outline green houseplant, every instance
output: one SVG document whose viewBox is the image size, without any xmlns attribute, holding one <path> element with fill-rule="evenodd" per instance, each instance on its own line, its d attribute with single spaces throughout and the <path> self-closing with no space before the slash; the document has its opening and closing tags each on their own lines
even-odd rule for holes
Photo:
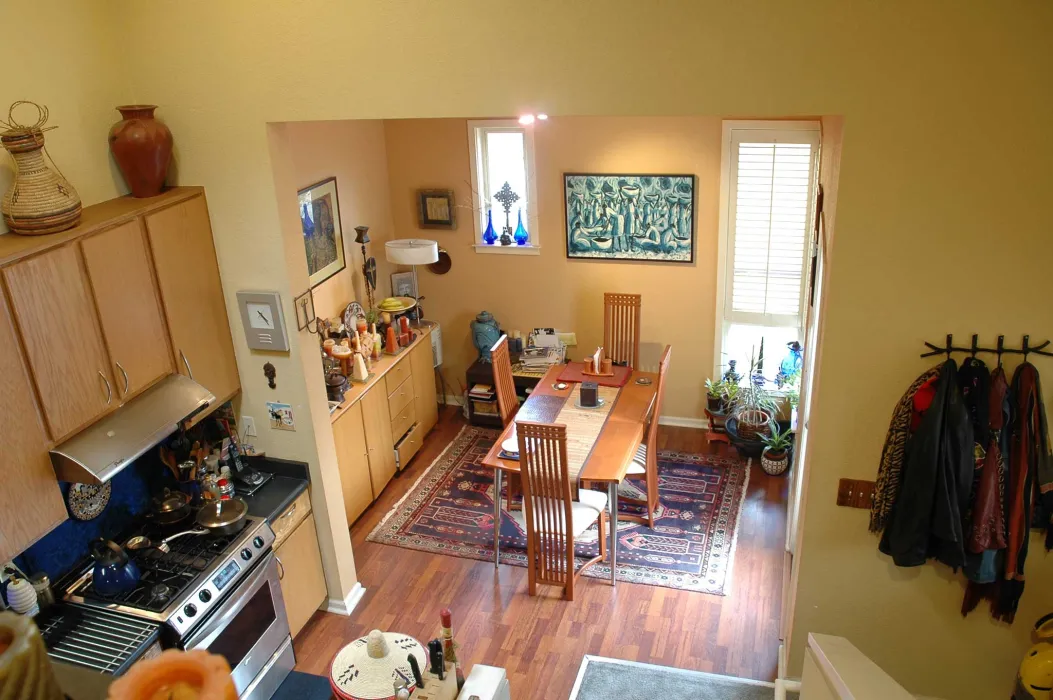
<svg viewBox="0 0 1053 700">
<path fill-rule="evenodd" d="M 781 475 L 787 470 L 789 461 L 789 452 L 793 444 L 793 435 L 789 428 L 781 432 L 777 423 L 772 422 L 770 426 L 770 434 L 760 437 L 765 446 L 761 455 L 761 465 L 763 470 L 770 475 Z"/>
<path fill-rule="evenodd" d="M 706 379 L 705 384 L 707 395 L 707 408 L 711 411 L 718 411 L 722 410 L 722 404 L 725 380 L 719 380 L 715 382 L 711 379 Z"/>
<path fill-rule="evenodd" d="M 750 440 L 769 434 L 770 425 L 778 410 L 777 404 L 773 396 L 764 386 L 765 379 L 760 373 L 760 361 L 751 357 L 750 370 L 745 385 L 738 386 L 736 391 L 729 401 L 729 417 L 735 418 L 737 434 L 743 439 Z"/>
</svg>

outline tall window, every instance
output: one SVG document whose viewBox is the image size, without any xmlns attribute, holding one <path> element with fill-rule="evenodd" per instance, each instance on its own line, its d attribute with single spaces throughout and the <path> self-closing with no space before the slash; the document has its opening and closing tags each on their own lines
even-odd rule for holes
<svg viewBox="0 0 1053 700">
<path fill-rule="evenodd" d="M 718 310 L 718 370 L 723 374 L 732 360 L 743 377 L 749 372 L 751 358 L 757 358 L 764 342 L 763 375 L 773 380 L 787 355 L 789 342 L 802 341 L 805 301 L 812 242 L 812 231 L 820 133 L 818 122 L 725 122 L 723 132 L 720 230 L 722 258 L 719 269 L 721 306 Z"/>
<path fill-rule="evenodd" d="M 538 254 L 539 238 L 537 229 L 535 177 L 533 171 L 533 135 L 531 126 L 522 126 L 515 120 L 468 121 L 469 141 L 476 216 L 476 250 L 482 252 Z M 501 237 L 507 225 L 511 228 L 510 236 L 514 236 L 520 220 L 527 235 L 525 244 L 512 240 L 511 245 L 502 245 Z M 485 240 L 484 235 L 488 222 L 487 213 L 492 213 L 493 229 L 498 240 Z M 509 210 L 506 218 L 504 202 L 509 202 Z"/>
</svg>

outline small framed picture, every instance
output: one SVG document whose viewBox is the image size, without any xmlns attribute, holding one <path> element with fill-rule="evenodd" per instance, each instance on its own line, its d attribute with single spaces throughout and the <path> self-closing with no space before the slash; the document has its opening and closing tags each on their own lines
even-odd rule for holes
<svg viewBox="0 0 1053 700">
<path fill-rule="evenodd" d="M 454 192 L 450 190 L 418 190 L 419 212 L 419 226 L 422 228 L 451 230 L 456 228 L 456 224 L 454 212 Z"/>
<path fill-rule="evenodd" d="M 391 280 L 392 296 L 417 297 L 417 291 L 414 286 L 413 272 L 398 272 L 391 274 Z"/>
<path fill-rule="evenodd" d="M 295 431 L 295 423 L 291 406 L 290 404 L 278 402 L 266 402 L 266 406 L 269 414 L 270 426 L 273 429 L 288 431 Z"/>
</svg>

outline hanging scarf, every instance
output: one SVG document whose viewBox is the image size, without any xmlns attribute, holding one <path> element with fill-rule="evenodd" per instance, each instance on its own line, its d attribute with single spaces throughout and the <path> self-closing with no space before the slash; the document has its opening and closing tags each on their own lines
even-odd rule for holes
<svg viewBox="0 0 1053 700">
<path fill-rule="evenodd" d="M 1047 550 L 1053 543 L 1053 523 L 1050 518 L 1053 513 L 1053 460 L 1051 456 L 1048 430 L 1037 368 L 1026 362 L 1018 367 L 1014 375 L 1012 389 L 1012 406 L 1014 413 L 1009 428 L 1011 432 L 1006 495 L 1007 519 L 1007 547 L 1005 565 L 1005 578 L 1000 587 L 996 617 L 1012 623 L 1024 588 L 1024 566 L 1028 551 L 1029 533 L 1032 526 L 1033 508 L 1037 503 L 1040 516 L 1037 524 L 1045 529 Z"/>
<path fill-rule="evenodd" d="M 914 398 L 922 386 L 939 376 L 941 366 L 935 366 L 922 373 L 910 386 L 895 407 L 882 452 L 871 510 L 869 531 L 879 534 L 884 531 L 900 488 L 900 483 L 905 457 L 905 448 L 910 432 Z"/>
</svg>

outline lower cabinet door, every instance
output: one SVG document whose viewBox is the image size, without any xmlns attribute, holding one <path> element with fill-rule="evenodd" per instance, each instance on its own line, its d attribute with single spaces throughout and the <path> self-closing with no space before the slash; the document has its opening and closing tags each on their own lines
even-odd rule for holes
<svg viewBox="0 0 1053 700">
<path fill-rule="evenodd" d="M 333 425 L 335 446 L 347 521 L 349 526 L 368 508 L 374 498 L 370 476 L 369 459 L 366 442 L 362 411 L 362 403 L 358 402 L 350 407 Z"/>
<path fill-rule="evenodd" d="M 363 396 L 359 403 L 362 408 L 363 423 L 368 454 L 372 486 L 374 497 L 379 497 L 381 492 L 396 472 L 394 447 L 388 399 L 379 382 Z"/>
<path fill-rule="evenodd" d="M 327 590 L 324 578 L 313 512 L 301 524 L 274 553 L 281 563 L 279 570 L 282 575 L 280 583 L 291 633 L 293 637 L 301 630 L 313 614 L 326 599 Z"/>
</svg>

